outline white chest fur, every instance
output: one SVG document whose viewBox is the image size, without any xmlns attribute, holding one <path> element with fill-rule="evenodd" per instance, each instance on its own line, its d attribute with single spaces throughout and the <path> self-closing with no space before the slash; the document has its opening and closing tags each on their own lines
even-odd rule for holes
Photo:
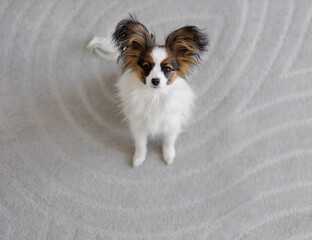
<svg viewBox="0 0 312 240">
<path fill-rule="evenodd" d="M 173 129 L 179 131 L 188 118 L 189 118 L 194 101 L 194 95 L 192 90 L 183 78 L 177 78 L 173 84 L 169 85 L 163 89 L 154 89 L 144 84 L 136 77 L 135 73 L 127 72 L 122 75 L 117 84 L 118 92 L 121 102 L 122 110 L 127 120 L 138 128 L 144 129 L 148 134 L 152 136 L 160 134 L 165 134 Z"/>
</svg>

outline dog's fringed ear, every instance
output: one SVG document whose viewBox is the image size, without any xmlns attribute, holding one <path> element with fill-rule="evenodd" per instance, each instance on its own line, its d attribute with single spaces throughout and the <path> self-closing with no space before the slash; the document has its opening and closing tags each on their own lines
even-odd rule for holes
<svg viewBox="0 0 312 240">
<path fill-rule="evenodd" d="M 172 32 L 166 37 L 165 44 L 167 48 L 171 51 L 176 58 L 178 62 L 179 68 L 179 72 L 178 70 L 179 75 L 183 77 L 188 74 L 190 69 L 194 66 L 199 63 L 201 54 L 207 50 L 208 42 L 208 38 L 206 34 L 201 30 L 195 26 L 186 26 Z"/>
<path fill-rule="evenodd" d="M 155 39 L 153 35 L 154 34 L 150 34 L 146 27 L 135 19 L 131 14 L 129 19 L 125 19 L 119 22 L 113 35 L 113 40 L 117 48 L 119 49 L 120 53 L 118 60 L 122 62 L 123 66 L 123 70 L 134 67 L 137 63 L 138 59 L 143 52 L 155 44 Z"/>
</svg>

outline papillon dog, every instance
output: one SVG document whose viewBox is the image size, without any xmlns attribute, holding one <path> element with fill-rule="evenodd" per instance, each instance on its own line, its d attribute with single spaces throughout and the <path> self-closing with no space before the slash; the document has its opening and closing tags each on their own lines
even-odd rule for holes
<svg viewBox="0 0 312 240">
<path fill-rule="evenodd" d="M 164 161 L 168 164 L 172 163 L 175 157 L 175 142 L 184 125 L 189 118 L 194 104 L 195 96 L 193 91 L 186 81 L 186 78 L 193 67 L 199 63 L 201 55 L 207 50 L 208 42 L 207 35 L 201 30 L 195 26 L 186 26 L 173 31 L 165 38 L 165 45 L 159 45 L 155 44 L 155 38 L 144 25 L 131 16 L 129 19 L 125 19 L 119 22 L 111 37 L 107 38 L 94 37 L 88 45 L 88 48 L 95 51 L 98 55 L 104 58 L 117 61 L 121 67 L 122 74 L 117 83 L 118 96 L 121 103 L 121 109 L 130 126 L 130 130 L 133 136 L 135 144 L 135 151 L 133 157 L 133 166 L 137 167 L 145 161 L 147 149 L 147 141 L 148 137 L 159 136 L 163 137 L 162 152 Z"/>
</svg>

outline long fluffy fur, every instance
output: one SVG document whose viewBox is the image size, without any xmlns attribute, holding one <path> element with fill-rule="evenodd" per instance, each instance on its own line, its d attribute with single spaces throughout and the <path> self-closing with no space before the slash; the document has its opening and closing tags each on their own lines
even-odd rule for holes
<svg viewBox="0 0 312 240">
<path fill-rule="evenodd" d="M 169 128 L 173 126 L 180 128 L 186 123 L 190 116 L 194 105 L 195 96 L 192 90 L 185 80 L 181 78 L 177 79 L 174 86 L 160 91 L 151 91 L 139 82 L 138 82 L 136 74 L 130 71 L 126 71 L 121 77 L 117 83 L 118 95 L 121 101 L 121 107 L 124 115 L 129 122 L 147 129 L 149 136 L 165 135 L 169 132 Z"/>
<path fill-rule="evenodd" d="M 155 45 L 155 40 L 154 36 L 150 34 L 146 27 L 135 19 L 131 14 L 129 19 L 125 19 L 119 22 L 113 35 L 113 40 L 116 46 L 120 50 L 120 55 L 118 58 L 118 62 L 121 62 L 123 71 L 131 68 L 135 68 L 137 64 L 139 58 L 141 54 L 149 48 Z"/>
<path fill-rule="evenodd" d="M 208 43 L 208 39 L 206 35 L 199 29 L 195 26 L 185 26 L 170 33 L 166 39 L 165 44 L 171 51 L 176 58 L 178 62 L 179 68 L 179 75 L 182 77 L 186 77 L 192 67 L 197 65 L 200 60 L 200 55 L 207 50 Z"/>
</svg>

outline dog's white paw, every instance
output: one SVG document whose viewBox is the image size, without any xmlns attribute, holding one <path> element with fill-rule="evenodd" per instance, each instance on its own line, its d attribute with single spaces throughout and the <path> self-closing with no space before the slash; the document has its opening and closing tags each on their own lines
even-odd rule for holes
<svg viewBox="0 0 312 240">
<path fill-rule="evenodd" d="M 144 158 L 133 158 L 133 167 L 135 168 L 142 164 L 145 160 Z"/>
<path fill-rule="evenodd" d="M 165 162 L 169 165 L 172 163 L 175 157 L 175 150 L 173 146 L 163 146 L 163 158 Z"/>
<path fill-rule="evenodd" d="M 139 166 L 140 165 L 145 161 L 146 155 L 147 154 L 140 153 L 142 152 L 138 153 L 136 152 L 133 157 L 133 166 L 134 168 Z"/>
</svg>

